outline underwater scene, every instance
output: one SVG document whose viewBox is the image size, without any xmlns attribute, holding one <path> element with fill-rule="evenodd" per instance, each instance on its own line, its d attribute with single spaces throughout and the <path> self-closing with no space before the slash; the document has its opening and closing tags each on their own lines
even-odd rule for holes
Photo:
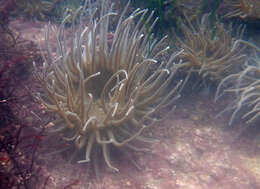
<svg viewBox="0 0 260 189">
<path fill-rule="evenodd" d="M 0 189 L 243 189 L 260 189 L 260 0 L 0 0 Z"/>
</svg>

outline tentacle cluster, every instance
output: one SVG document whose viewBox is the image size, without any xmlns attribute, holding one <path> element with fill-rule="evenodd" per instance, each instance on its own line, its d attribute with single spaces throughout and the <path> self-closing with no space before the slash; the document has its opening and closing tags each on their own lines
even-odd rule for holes
<svg viewBox="0 0 260 189">
<path fill-rule="evenodd" d="M 216 101 L 225 94 L 229 93 L 235 95 L 232 102 L 225 110 L 220 113 L 220 115 L 228 111 L 232 111 L 232 115 L 229 124 L 230 125 L 234 124 L 235 119 L 238 115 L 247 121 L 247 123 L 251 123 L 258 119 L 260 115 L 260 58 L 258 53 L 260 53 L 260 49 L 253 44 L 242 40 L 237 41 L 237 43 L 242 43 L 254 48 L 256 51 L 256 53 L 248 58 L 244 65 L 244 69 L 238 73 L 232 74 L 224 78 L 220 83 L 217 89 L 216 97 L 215 99 Z"/>
<path fill-rule="evenodd" d="M 241 45 L 237 45 L 236 40 L 240 39 L 243 34 L 243 28 L 239 29 L 237 33 L 233 38 L 232 32 L 232 28 L 225 29 L 223 24 L 217 23 L 213 29 L 209 22 L 208 15 L 204 15 L 201 20 L 200 24 L 196 25 L 192 24 L 187 18 L 187 25 L 183 24 L 181 28 L 183 29 L 184 39 L 179 39 L 178 42 L 179 46 L 184 49 L 184 50 L 181 56 L 182 60 L 182 64 L 181 65 L 185 72 L 187 72 L 187 76 L 185 82 L 190 78 L 191 74 L 195 74 L 201 77 L 202 80 L 217 81 L 230 74 L 232 70 L 237 69 L 244 61 L 246 56 L 243 51 L 245 49 Z"/>
<path fill-rule="evenodd" d="M 85 158 L 78 163 L 90 162 L 92 151 L 96 150 L 96 147 L 101 147 L 104 159 L 107 165 L 114 170 L 119 171 L 110 163 L 109 148 L 111 144 L 117 147 L 125 146 L 135 150 L 140 149 L 131 143 L 133 140 L 147 142 L 148 140 L 141 136 L 142 131 L 157 120 L 154 116 L 159 109 L 174 102 L 179 96 L 178 91 L 182 82 L 178 82 L 175 87 L 169 88 L 176 71 L 174 65 L 175 58 L 179 53 L 174 54 L 167 62 L 158 62 L 155 60 L 169 48 L 162 49 L 158 49 L 165 38 L 159 41 L 151 39 L 151 31 L 156 21 L 152 22 L 151 27 L 146 27 L 150 24 L 153 14 L 146 16 L 147 10 L 136 10 L 129 16 L 125 18 L 125 14 L 129 3 L 119 18 L 114 34 L 109 32 L 110 27 L 109 22 L 110 17 L 116 15 L 109 7 L 107 1 L 102 1 L 100 16 L 96 16 L 96 11 L 94 11 L 87 25 L 83 27 L 83 23 L 76 27 L 73 21 L 72 30 L 72 39 L 69 46 L 66 39 L 64 29 L 65 20 L 58 29 L 47 27 L 46 36 L 47 55 L 43 67 L 42 73 L 36 73 L 36 76 L 39 80 L 44 90 L 45 94 L 38 97 L 48 110 L 57 113 L 58 117 L 54 122 L 57 128 L 51 131 L 56 132 L 62 132 L 64 140 L 73 141 L 77 149 L 85 149 Z M 57 47 L 57 51 L 54 57 L 52 50 L 49 44 L 49 38 L 51 31 L 56 35 Z M 74 21 L 80 13 L 80 8 L 73 16 Z M 155 65 L 157 70 L 152 69 Z"/>
<path fill-rule="evenodd" d="M 224 0 L 224 6 L 228 7 L 231 10 L 224 16 L 228 18 L 236 17 L 240 17 L 241 19 L 248 20 L 259 20 L 260 18 L 260 2 L 255 0 Z"/>
</svg>

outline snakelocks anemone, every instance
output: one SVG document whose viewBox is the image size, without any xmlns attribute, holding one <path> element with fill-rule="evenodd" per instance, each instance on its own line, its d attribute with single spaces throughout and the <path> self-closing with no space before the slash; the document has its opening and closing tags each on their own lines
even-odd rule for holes
<svg viewBox="0 0 260 189">
<path fill-rule="evenodd" d="M 229 11 L 228 13 L 223 16 L 227 18 L 239 17 L 244 20 L 259 20 L 260 18 L 260 1 L 252 0 L 224 0 L 223 3 L 223 7 L 227 7 Z"/>
<path fill-rule="evenodd" d="M 238 73 L 232 74 L 224 78 L 220 83 L 217 89 L 215 100 L 217 101 L 219 98 L 226 94 L 232 94 L 232 102 L 228 105 L 226 109 L 222 111 L 219 115 L 220 115 L 228 111 L 232 112 L 231 118 L 228 125 L 232 125 L 237 117 L 241 117 L 241 118 L 246 120 L 246 123 L 250 124 L 254 122 L 259 121 L 260 111 L 260 56 L 259 58 L 260 49 L 252 43 L 242 40 L 238 40 L 236 44 L 241 43 L 253 48 L 255 50 L 255 54 L 249 56 L 247 60 L 244 65 L 244 69 Z"/>
<path fill-rule="evenodd" d="M 176 70 L 174 61 L 179 52 L 171 56 L 168 61 L 157 61 L 169 48 L 161 48 L 166 37 L 158 41 L 153 38 L 151 31 L 156 22 L 151 20 L 153 15 L 147 15 L 148 10 L 137 9 L 127 17 L 126 14 L 129 3 L 119 17 L 114 31 L 111 30 L 110 17 L 116 16 L 108 2 L 103 0 L 100 11 L 92 11 L 87 25 L 84 25 L 80 8 L 73 16 L 72 33 L 72 40 L 66 40 L 65 29 L 66 17 L 58 29 L 47 27 L 46 32 L 46 43 L 47 51 L 42 69 L 37 71 L 35 75 L 43 88 L 44 94 L 38 95 L 38 99 L 44 104 L 47 110 L 57 114 L 57 119 L 53 121 L 55 127 L 49 128 L 51 132 L 61 133 L 64 140 L 74 142 L 77 151 L 84 151 L 85 155 L 78 163 L 85 163 L 97 158 L 95 151 L 102 153 L 106 163 L 114 172 L 119 170 L 110 163 L 110 147 L 125 148 L 136 150 L 141 149 L 134 144 L 138 142 L 149 142 L 142 134 L 145 129 L 158 120 L 158 110 L 169 106 L 173 107 L 173 103 L 179 96 L 181 81 L 173 81 Z M 53 53 L 49 39 L 52 32 L 56 37 L 57 51 Z M 80 17 L 80 20 L 76 26 L 76 17 Z"/>
<path fill-rule="evenodd" d="M 212 28 L 210 21 L 209 14 L 204 14 L 199 24 L 193 24 L 187 17 L 186 20 L 187 24 L 183 23 L 181 26 L 184 35 L 183 39 L 178 38 L 178 46 L 184 49 L 184 50 L 181 56 L 182 60 L 182 69 L 187 73 L 184 83 L 188 82 L 192 76 L 199 76 L 199 80 L 200 80 L 204 83 L 218 83 L 220 80 L 228 75 L 232 74 L 235 70 L 239 69 L 245 60 L 246 57 L 245 52 L 245 47 L 241 45 L 235 45 L 237 40 L 238 40 L 242 37 L 244 29 L 243 27 L 239 27 L 236 32 L 237 33 L 233 32 L 231 25 L 226 29 L 223 24 L 216 22 Z"/>
</svg>

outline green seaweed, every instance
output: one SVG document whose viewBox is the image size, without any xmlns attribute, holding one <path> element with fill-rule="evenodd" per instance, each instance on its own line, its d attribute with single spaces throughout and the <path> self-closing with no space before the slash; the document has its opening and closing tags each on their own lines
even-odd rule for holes
<svg viewBox="0 0 260 189">
<path fill-rule="evenodd" d="M 140 1 L 134 0 L 133 2 L 133 6 L 147 8 L 149 11 L 150 12 L 154 11 L 154 18 L 158 18 L 158 21 L 155 27 L 155 31 L 162 37 L 166 31 L 167 30 L 172 27 L 175 28 L 177 28 L 177 22 L 176 7 L 177 9 L 176 2 L 178 1 L 174 0 L 172 1 L 160 0 L 156 0 Z"/>
<path fill-rule="evenodd" d="M 224 0 L 215 0 L 211 3 L 211 0 L 203 0 L 202 3 L 202 5 L 200 9 L 200 15 L 206 14 L 204 13 L 207 12 L 207 9 L 210 3 L 211 5 L 212 3 L 212 7 L 209 7 L 212 10 L 209 13 L 209 19 L 210 27 L 213 28 L 215 23 L 217 20 L 217 15 L 216 13 L 218 9 L 223 1 Z"/>
</svg>

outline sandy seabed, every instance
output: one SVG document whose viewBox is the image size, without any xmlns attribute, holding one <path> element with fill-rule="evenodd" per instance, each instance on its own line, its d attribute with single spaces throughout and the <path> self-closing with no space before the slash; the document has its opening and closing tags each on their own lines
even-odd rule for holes
<svg viewBox="0 0 260 189">
<path fill-rule="evenodd" d="M 217 109 L 210 99 L 207 100 L 202 97 L 191 97 L 190 102 L 180 106 L 175 112 L 172 112 L 163 120 L 154 125 L 150 134 L 161 141 L 149 146 L 149 152 L 132 152 L 135 162 L 141 169 L 137 169 L 135 165 L 131 162 L 129 158 L 124 156 L 115 158 L 112 153 L 112 162 L 121 171 L 118 173 L 112 173 L 105 167 L 100 174 L 100 179 L 97 180 L 91 176 L 93 170 L 81 165 L 74 163 L 69 163 L 59 154 L 50 157 L 44 161 L 42 173 L 45 177 L 50 176 L 46 188 L 54 188 L 105 189 L 190 189 L 253 189 L 260 188 L 260 147 L 247 136 L 241 135 L 240 139 L 236 131 L 227 131 L 222 127 L 226 125 L 227 119 L 215 119 Z"/>
</svg>

